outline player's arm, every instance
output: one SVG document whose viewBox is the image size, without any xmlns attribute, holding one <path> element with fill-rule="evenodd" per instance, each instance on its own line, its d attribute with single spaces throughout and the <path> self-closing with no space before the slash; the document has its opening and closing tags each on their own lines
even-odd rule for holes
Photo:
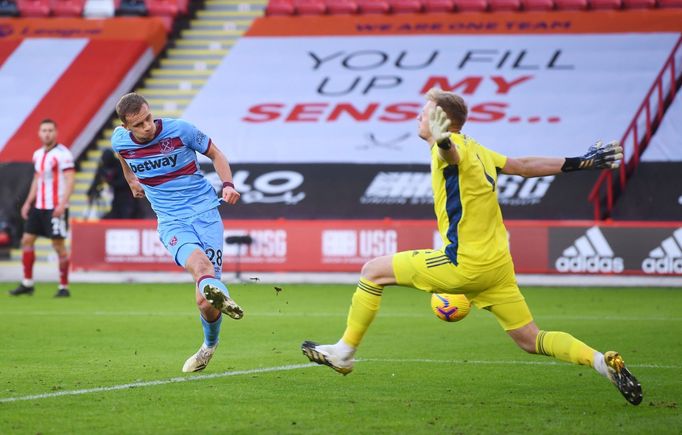
<svg viewBox="0 0 682 435">
<path fill-rule="evenodd" d="M 209 143 L 209 147 L 205 154 L 212 162 L 217 174 L 223 183 L 222 195 L 222 199 L 229 204 L 234 204 L 240 199 L 240 194 L 236 191 L 233 183 L 232 172 L 228 161 L 224 154 L 222 153 L 214 143 Z"/>
<path fill-rule="evenodd" d="M 75 172 L 73 168 L 71 168 L 64 171 L 63 174 L 65 182 L 65 187 L 63 196 L 59 199 L 59 203 L 55 207 L 52 214 L 53 217 L 60 217 L 68 206 L 72 194 L 74 189 L 75 179 Z"/>
<path fill-rule="evenodd" d="M 27 219 L 31 207 L 36 199 L 37 192 L 38 174 L 34 173 L 31 185 L 26 199 L 21 209 L 21 215 L 23 219 Z"/>
<path fill-rule="evenodd" d="M 451 122 L 443 110 L 440 106 L 435 106 L 433 110 L 429 113 L 429 126 L 433 143 L 438 147 L 438 152 L 441 159 L 451 165 L 458 165 L 460 158 L 456 148 L 450 140 L 450 129 Z"/>
<path fill-rule="evenodd" d="M 508 158 L 502 172 L 506 174 L 515 175 L 519 175 L 527 178 L 560 174 L 563 172 L 571 172 L 579 170 L 600 169 L 614 169 L 619 167 L 623 158 L 623 150 L 618 141 L 612 141 L 605 145 L 600 140 L 596 144 L 590 147 L 585 155 L 578 157 L 559 158 L 547 157 L 534 157 Z"/>
<path fill-rule="evenodd" d="M 141 198 L 145 197 L 144 191 L 139 181 L 135 175 L 130 169 L 125 161 L 121 156 L 117 154 L 117 157 L 121 165 L 123 172 L 125 178 L 135 198 Z"/>
</svg>

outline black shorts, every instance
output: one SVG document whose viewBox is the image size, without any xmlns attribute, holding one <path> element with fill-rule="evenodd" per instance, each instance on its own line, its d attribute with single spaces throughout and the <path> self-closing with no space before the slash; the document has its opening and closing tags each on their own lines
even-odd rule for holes
<svg viewBox="0 0 682 435">
<path fill-rule="evenodd" d="M 66 238 L 68 230 L 68 208 L 61 217 L 53 218 L 52 215 L 53 209 L 40 209 L 32 208 L 29 213 L 25 228 L 25 233 L 27 233 L 46 237 L 52 239 L 62 239 Z"/>
</svg>

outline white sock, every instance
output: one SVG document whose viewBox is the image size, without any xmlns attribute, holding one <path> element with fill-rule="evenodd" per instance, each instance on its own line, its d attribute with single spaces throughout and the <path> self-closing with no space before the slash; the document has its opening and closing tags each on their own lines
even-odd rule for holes
<svg viewBox="0 0 682 435">
<path fill-rule="evenodd" d="M 31 279 L 23 279 L 22 281 L 22 285 L 25 287 L 33 287 L 34 285 L 34 281 Z"/>
<path fill-rule="evenodd" d="M 357 349 L 348 344 L 341 339 L 335 344 L 335 346 L 340 352 L 343 355 L 347 358 L 353 357 L 354 354 L 356 350 Z"/>
<path fill-rule="evenodd" d="M 593 368 L 599 373 L 604 376 L 608 378 L 609 371 L 607 366 L 605 362 L 604 356 L 601 352 L 595 351 L 593 359 L 594 363 Z"/>
</svg>

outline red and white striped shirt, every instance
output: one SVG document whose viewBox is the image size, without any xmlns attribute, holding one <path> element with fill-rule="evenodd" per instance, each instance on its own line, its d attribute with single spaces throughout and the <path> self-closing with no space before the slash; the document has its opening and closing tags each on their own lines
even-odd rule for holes
<svg viewBox="0 0 682 435">
<path fill-rule="evenodd" d="M 54 209 L 59 203 L 60 198 L 64 193 L 65 187 L 64 172 L 74 170 L 73 155 L 67 147 L 59 143 L 54 147 L 46 152 L 44 146 L 34 152 L 33 157 L 34 168 L 38 176 L 37 183 L 37 193 L 35 207 L 38 209 Z"/>
</svg>

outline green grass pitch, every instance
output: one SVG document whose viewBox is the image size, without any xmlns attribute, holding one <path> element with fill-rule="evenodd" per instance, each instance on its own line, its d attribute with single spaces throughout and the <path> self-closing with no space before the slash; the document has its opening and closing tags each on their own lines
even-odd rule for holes
<svg viewBox="0 0 682 435">
<path fill-rule="evenodd" d="M 243 321 L 224 320 L 219 349 L 204 373 L 181 374 L 182 363 L 201 345 L 202 335 L 191 284 L 73 284 L 71 299 L 52 299 L 56 286 L 42 284 L 32 297 L 11 298 L 0 294 L 0 433 L 4 434 L 267 433 L 449 433 L 458 434 L 501 433 L 682 433 L 682 291 L 675 289 L 528 288 L 523 291 L 541 329 L 567 331 L 599 350 L 618 350 L 644 387 L 644 402 L 637 407 L 627 404 L 615 388 L 591 369 L 524 353 L 505 335 L 489 312 L 474 309 L 461 323 L 448 324 L 435 318 L 429 309 L 429 296 L 415 290 L 393 287 L 386 289 L 382 307 L 359 352 L 354 372 L 344 377 L 325 367 L 310 365 L 298 348 L 304 339 L 332 343 L 342 334 L 353 285 L 284 285 L 278 294 L 271 285 L 244 284 L 231 286 L 232 295 L 247 311 Z"/>
</svg>

